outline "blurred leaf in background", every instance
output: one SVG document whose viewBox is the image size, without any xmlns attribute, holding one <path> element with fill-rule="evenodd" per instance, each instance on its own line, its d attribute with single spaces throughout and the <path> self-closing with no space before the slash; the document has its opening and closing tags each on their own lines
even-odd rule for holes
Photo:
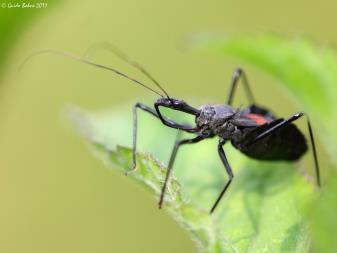
<svg viewBox="0 0 337 253">
<path fill-rule="evenodd" d="M 314 244 L 313 252 L 326 252 L 330 253 L 336 252 L 337 246 L 336 236 L 337 226 L 336 212 L 337 204 L 337 174 L 335 171 L 330 174 L 329 180 L 326 183 L 327 186 L 322 195 L 321 198 L 314 202 L 311 209 L 310 215 L 310 219 L 312 226 L 312 236 Z"/>
<path fill-rule="evenodd" d="M 267 73 L 276 79 L 288 89 L 293 99 L 309 114 L 317 128 L 317 133 L 325 142 L 328 146 L 327 150 L 330 154 L 331 159 L 336 160 L 337 144 L 337 133 L 335 130 L 337 126 L 337 121 L 335 120 L 337 116 L 336 102 L 337 96 L 337 56 L 335 51 L 330 48 L 316 45 L 309 40 L 301 37 L 293 38 L 269 34 L 267 35 L 253 35 L 220 37 L 212 36 L 201 36 L 193 42 L 195 47 L 220 55 L 226 55 L 234 57 L 249 63 Z"/>
</svg>

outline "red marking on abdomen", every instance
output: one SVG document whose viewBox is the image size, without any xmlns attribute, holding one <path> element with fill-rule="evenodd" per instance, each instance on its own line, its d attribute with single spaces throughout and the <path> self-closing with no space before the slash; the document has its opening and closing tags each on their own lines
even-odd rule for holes
<svg viewBox="0 0 337 253">
<path fill-rule="evenodd" d="M 269 122 L 268 121 L 267 119 L 262 116 L 264 115 L 256 114 L 247 114 L 244 116 L 254 121 L 259 125 L 262 125 Z"/>
</svg>

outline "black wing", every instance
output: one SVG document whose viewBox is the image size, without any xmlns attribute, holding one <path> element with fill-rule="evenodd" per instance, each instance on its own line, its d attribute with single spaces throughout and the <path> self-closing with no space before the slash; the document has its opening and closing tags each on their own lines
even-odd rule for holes
<svg viewBox="0 0 337 253">
<path fill-rule="evenodd" d="M 253 140 L 260 134 L 264 132 L 284 120 L 282 119 L 277 119 L 272 121 L 256 127 L 252 128 L 245 128 L 241 129 L 242 134 L 237 136 L 231 140 L 234 147 L 238 149 L 245 154 L 250 157 L 261 160 L 287 160 L 291 161 L 299 159 L 307 150 L 307 146 L 306 139 L 296 125 L 292 124 L 285 125 L 285 126 L 279 129 L 270 135 L 252 144 L 248 143 Z M 258 111 L 254 110 L 254 114 Z"/>
</svg>

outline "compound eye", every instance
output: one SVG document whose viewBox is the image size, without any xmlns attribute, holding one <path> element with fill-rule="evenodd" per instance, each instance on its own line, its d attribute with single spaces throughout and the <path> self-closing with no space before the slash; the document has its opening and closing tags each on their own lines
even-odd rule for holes
<svg viewBox="0 0 337 253">
<path fill-rule="evenodd" d="M 181 103 L 181 101 L 171 98 L 170 97 L 169 104 L 175 106 L 182 104 Z"/>
<path fill-rule="evenodd" d="M 179 106 L 186 105 L 185 101 L 181 100 L 175 100 L 174 103 L 174 105 Z"/>
</svg>

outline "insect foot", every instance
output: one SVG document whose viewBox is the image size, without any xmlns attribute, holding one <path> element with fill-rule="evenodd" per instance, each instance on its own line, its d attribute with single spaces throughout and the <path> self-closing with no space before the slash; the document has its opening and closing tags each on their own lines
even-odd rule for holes
<svg viewBox="0 0 337 253">
<path fill-rule="evenodd" d="M 138 167 L 135 165 L 134 164 L 133 168 L 127 171 L 125 171 L 125 176 L 128 176 L 132 173 L 137 171 Z"/>
</svg>

